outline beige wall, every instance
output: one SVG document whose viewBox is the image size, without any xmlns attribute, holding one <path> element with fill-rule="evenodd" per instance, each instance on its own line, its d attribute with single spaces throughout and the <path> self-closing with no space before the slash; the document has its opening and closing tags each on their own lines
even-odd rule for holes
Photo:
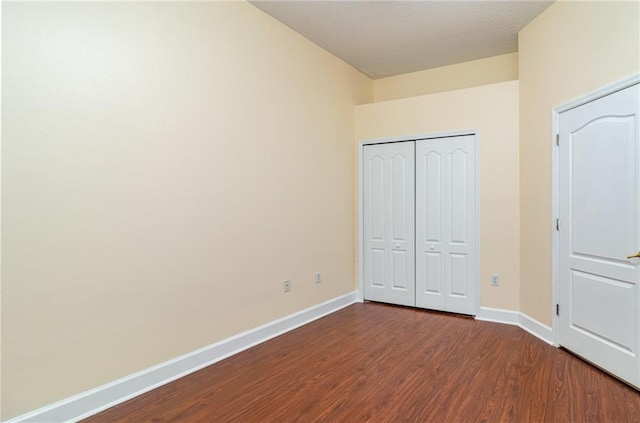
<svg viewBox="0 0 640 423">
<path fill-rule="evenodd" d="M 605 84 L 640 71 L 640 10 L 638 2 L 556 2 L 520 32 L 520 52 L 373 81 L 246 3 L 139 3 L 3 4 L 2 237 L 2 419 L 9 418 L 139 370 L 355 289 L 354 148 L 351 140 L 477 128 L 481 134 L 481 306 L 519 310 L 544 323 L 551 324 L 551 108 Z M 293 291 L 285 295 L 281 291 L 283 278 L 293 279 Z M 501 287 L 490 287 L 491 273 L 501 274 Z M 323 271 L 323 284 L 311 283 L 316 270 Z"/>
<path fill-rule="evenodd" d="M 638 2 L 556 2 L 519 33 L 520 107 L 521 242 L 521 311 L 548 325 L 552 322 L 552 172 L 552 108 L 640 70 L 640 15 Z"/>
<path fill-rule="evenodd" d="M 9 418 L 129 374 L 270 321 L 355 290 L 353 105 L 372 101 L 373 81 L 247 3 L 214 3 L 4 3 L 3 8 L 3 180 L 2 345 L 3 419 Z M 283 294 L 282 279 L 292 279 L 292 292 Z M 323 272 L 323 283 L 313 283 L 315 271 Z"/>
<path fill-rule="evenodd" d="M 481 306 L 517 310 L 519 301 L 519 196 L 518 155 L 518 81 L 513 81 L 442 93 L 357 106 L 356 111 L 356 136 L 358 140 L 386 137 L 421 134 L 470 129 L 480 129 L 480 199 L 481 203 L 480 218 L 481 270 Z M 501 286 L 491 287 L 490 276 L 493 272 L 500 275 Z"/>
<path fill-rule="evenodd" d="M 423 95 L 501 82 L 518 80 L 518 53 L 507 54 L 461 63 L 374 80 L 375 101 L 382 101 Z"/>
</svg>

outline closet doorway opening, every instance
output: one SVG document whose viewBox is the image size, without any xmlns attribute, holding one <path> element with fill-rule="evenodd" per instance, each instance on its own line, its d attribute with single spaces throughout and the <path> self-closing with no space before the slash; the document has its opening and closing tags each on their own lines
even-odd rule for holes
<svg viewBox="0 0 640 423">
<path fill-rule="evenodd" d="M 476 316 L 479 306 L 479 149 L 477 131 L 463 132 L 401 138 L 361 141 L 359 155 L 359 274 L 361 299 Z"/>
</svg>

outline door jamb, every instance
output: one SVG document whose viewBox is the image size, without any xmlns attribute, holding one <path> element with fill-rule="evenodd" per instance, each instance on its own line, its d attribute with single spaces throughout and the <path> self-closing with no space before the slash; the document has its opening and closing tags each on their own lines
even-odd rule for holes
<svg viewBox="0 0 640 423">
<path fill-rule="evenodd" d="M 560 114 L 583 105 L 627 88 L 640 83 L 640 73 L 631 76 L 604 86 L 570 101 L 557 106 L 552 109 L 552 218 L 551 226 L 552 234 L 552 324 L 553 342 L 555 346 L 561 346 L 557 328 L 558 324 L 558 317 L 555 312 L 555 305 L 559 303 L 559 269 L 558 265 L 559 261 L 559 254 L 558 243 L 559 232 L 556 228 L 556 220 L 559 215 L 558 206 L 559 200 L 558 196 L 559 192 L 559 166 L 558 147 L 556 144 L 556 138 L 559 133 L 559 120 Z"/>
<path fill-rule="evenodd" d="M 357 302 L 364 302 L 364 267 L 363 252 L 364 242 L 363 237 L 364 229 L 363 208 L 364 204 L 363 199 L 363 166 L 362 159 L 364 146 L 376 144 L 413 141 L 429 139 L 446 138 L 461 136 L 472 135 L 475 137 L 476 145 L 475 161 L 476 161 L 475 187 L 476 193 L 476 203 L 474 212 L 476 213 L 476 246 L 477 258 L 475 267 L 476 283 L 475 316 L 480 310 L 481 285 L 480 280 L 480 264 L 481 260 L 480 241 L 481 228 L 480 213 L 480 180 L 481 176 L 480 167 L 480 158 L 481 138 L 479 129 L 472 129 L 468 130 L 450 131 L 434 133 L 365 139 L 359 141 L 357 154 L 358 162 L 357 187 L 358 189 L 358 223 L 357 227 L 358 269 L 358 279 Z"/>
</svg>

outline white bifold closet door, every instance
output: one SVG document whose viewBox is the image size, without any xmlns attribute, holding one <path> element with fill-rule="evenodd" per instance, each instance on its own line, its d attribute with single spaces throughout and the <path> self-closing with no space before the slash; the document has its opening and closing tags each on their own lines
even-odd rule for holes
<svg viewBox="0 0 640 423">
<path fill-rule="evenodd" d="M 476 238 L 476 196 L 475 169 L 476 163 L 475 136 L 468 136 L 416 141 L 416 306 L 465 314 L 476 314 L 477 267 Z"/>
<path fill-rule="evenodd" d="M 364 299 L 468 314 L 476 314 L 477 282 L 477 237 L 476 151 L 475 135 L 371 145 L 364 146 L 363 163 L 363 193 Z"/>
<path fill-rule="evenodd" d="M 371 145 L 364 148 L 364 184 L 363 188 L 364 206 L 364 269 L 365 299 L 396 304 L 415 306 L 414 225 L 414 163 L 414 142 L 395 143 Z"/>
</svg>

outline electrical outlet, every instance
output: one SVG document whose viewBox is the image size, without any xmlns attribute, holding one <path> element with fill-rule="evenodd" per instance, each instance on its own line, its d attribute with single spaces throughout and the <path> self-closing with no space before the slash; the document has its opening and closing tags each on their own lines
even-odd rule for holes
<svg viewBox="0 0 640 423">
<path fill-rule="evenodd" d="M 499 286 L 499 275 L 495 274 L 492 274 L 491 277 L 491 282 L 492 286 Z"/>
<path fill-rule="evenodd" d="M 315 281 L 316 285 L 317 283 L 321 283 L 322 281 L 321 272 L 316 272 L 315 277 Z"/>
<path fill-rule="evenodd" d="M 291 291 L 291 280 L 284 280 L 283 285 L 285 294 L 286 293 Z"/>
</svg>

